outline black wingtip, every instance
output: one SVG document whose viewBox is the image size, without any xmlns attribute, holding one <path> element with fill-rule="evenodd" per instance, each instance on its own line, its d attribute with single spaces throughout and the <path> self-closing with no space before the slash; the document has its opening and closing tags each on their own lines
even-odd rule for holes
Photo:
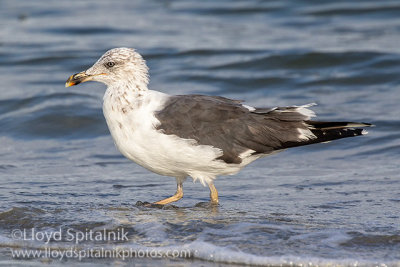
<svg viewBox="0 0 400 267">
<path fill-rule="evenodd" d="M 362 122 L 364 123 L 360 123 L 364 125 L 361 127 L 376 127 L 376 125 L 370 123 L 366 123 Z"/>
</svg>

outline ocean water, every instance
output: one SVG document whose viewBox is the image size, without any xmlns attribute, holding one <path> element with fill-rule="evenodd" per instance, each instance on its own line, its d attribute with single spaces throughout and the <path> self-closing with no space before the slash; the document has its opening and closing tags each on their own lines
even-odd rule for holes
<svg viewBox="0 0 400 267">
<path fill-rule="evenodd" d="M 53 1 L 1 0 L 0 8 L 0 265 L 54 265 L 219 266 L 237 265 L 346 266 L 400 266 L 400 3 L 396 1 L 320 1 L 310 4 L 305 1 L 104 1 Z M 175 192 L 175 179 L 154 174 L 124 158 L 115 148 L 102 114 L 101 105 L 105 87 L 94 82 L 65 89 L 64 83 L 71 74 L 84 70 L 108 49 L 121 46 L 134 47 L 145 57 L 150 68 L 150 88 L 171 94 L 210 94 L 245 100 L 248 105 L 261 106 L 296 105 L 318 103 L 313 109 L 321 120 L 349 120 L 373 123 L 376 127 L 368 129 L 370 135 L 293 149 L 256 161 L 236 175 L 219 177 L 215 183 L 220 195 L 220 206 L 210 206 L 208 189 L 188 179 L 184 186 L 185 196 L 181 201 L 163 208 L 145 207 L 140 202 L 161 200 Z"/>
</svg>

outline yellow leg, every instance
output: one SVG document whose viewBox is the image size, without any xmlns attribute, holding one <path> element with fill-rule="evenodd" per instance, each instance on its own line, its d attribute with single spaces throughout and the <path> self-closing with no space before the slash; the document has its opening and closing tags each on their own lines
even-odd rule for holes
<svg viewBox="0 0 400 267">
<path fill-rule="evenodd" d="M 177 185 L 177 189 L 176 193 L 172 196 L 168 198 L 158 201 L 153 204 L 156 204 L 165 205 L 170 203 L 173 202 L 180 200 L 183 196 L 183 186 L 181 182 L 178 182 Z"/>
<path fill-rule="evenodd" d="M 210 195 L 211 203 L 213 204 L 217 204 L 219 203 L 218 196 L 218 192 L 216 188 L 213 183 L 209 183 L 208 185 L 210 190 Z"/>
</svg>

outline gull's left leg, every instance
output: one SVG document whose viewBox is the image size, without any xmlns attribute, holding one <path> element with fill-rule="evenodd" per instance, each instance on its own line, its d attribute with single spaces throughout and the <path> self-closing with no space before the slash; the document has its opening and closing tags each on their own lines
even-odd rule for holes
<svg viewBox="0 0 400 267">
<path fill-rule="evenodd" d="M 214 182 L 212 182 L 208 183 L 208 184 L 210 191 L 210 199 L 212 204 L 217 204 L 219 203 L 218 196 L 218 192 L 216 188 L 213 183 Z"/>
<path fill-rule="evenodd" d="M 177 183 L 177 189 L 176 193 L 172 196 L 168 198 L 158 201 L 152 204 L 157 204 L 164 205 L 180 200 L 183 196 L 183 182 L 178 180 Z"/>
</svg>

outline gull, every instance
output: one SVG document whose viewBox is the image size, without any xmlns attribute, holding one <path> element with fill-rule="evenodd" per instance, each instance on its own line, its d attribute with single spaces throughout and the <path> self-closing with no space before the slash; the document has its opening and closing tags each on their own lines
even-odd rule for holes
<svg viewBox="0 0 400 267">
<path fill-rule="evenodd" d="M 313 104 L 294 106 L 266 108 L 257 108 L 248 106 L 237 100 L 233 100 L 219 96 L 195 95 L 170 95 L 148 89 L 149 77 L 147 64 L 141 55 L 131 48 L 115 48 L 106 52 L 95 64 L 85 71 L 70 76 L 65 85 L 67 87 L 90 81 L 101 82 L 107 86 L 103 99 L 103 112 L 109 129 L 118 150 L 127 158 L 155 173 L 176 178 L 177 188 L 175 195 L 153 203 L 164 205 L 177 201 L 183 197 L 183 183 L 189 175 L 194 181 L 199 180 L 204 186 L 209 185 L 211 204 L 218 204 L 218 192 L 214 185 L 214 181 L 218 175 L 234 175 L 251 162 L 266 156 L 289 148 L 318 143 L 328 142 L 332 140 L 363 135 L 367 133 L 362 127 L 372 126 L 368 123 L 315 121 L 310 119 L 316 115 L 310 108 Z"/>
</svg>

